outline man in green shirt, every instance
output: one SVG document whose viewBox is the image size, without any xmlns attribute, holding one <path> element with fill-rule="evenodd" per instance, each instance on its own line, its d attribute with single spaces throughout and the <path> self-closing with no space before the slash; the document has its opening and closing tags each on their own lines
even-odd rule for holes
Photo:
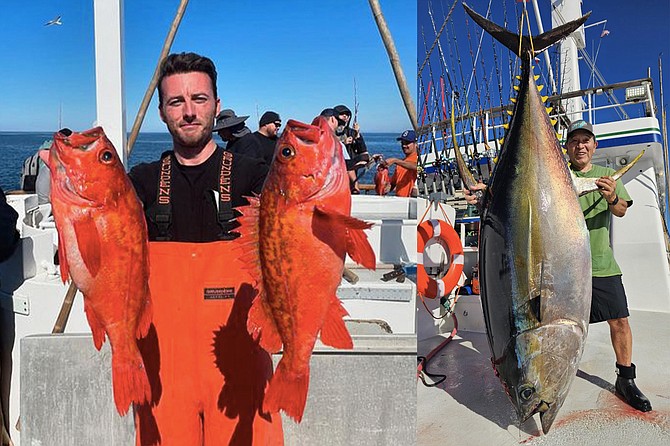
<svg viewBox="0 0 670 446">
<path fill-rule="evenodd" d="M 622 273 L 614 257 L 610 242 L 610 214 L 622 218 L 633 203 L 621 180 L 614 181 L 611 175 L 616 171 L 609 168 L 592 164 L 591 161 L 598 144 L 591 124 L 581 119 L 572 123 L 568 131 L 566 147 L 571 169 L 577 177 L 599 178 L 596 183 L 600 189 L 599 194 L 590 193 L 578 198 L 589 230 L 592 262 L 592 300 L 590 323 L 608 321 L 616 362 L 617 378 L 615 386 L 616 393 L 635 409 L 645 412 L 651 410 L 651 403 L 635 385 L 635 366 L 632 362 L 632 336 L 628 318 L 627 300 L 621 278 Z"/>
<path fill-rule="evenodd" d="M 566 147 L 570 162 L 570 168 L 577 177 L 598 178 L 599 194 L 590 193 L 578 198 L 589 230 L 592 262 L 592 301 L 590 317 L 590 323 L 608 321 L 613 348 L 615 353 L 617 378 L 615 386 L 616 393 L 635 409 L 645 412 L 652 410 L 650 402 L 635 384 L 635 366 L 632 362 L 632 334 L 628 319 L 629 314 L 625 292 L 621 278 L 622 273 L 614 257 L 610 242 L 610 214 L 620 217 L 624 216 L 628 207 L 634 203 L 620 180 L 614 182 L 612 175 L 615 170 L 590 163 L 598 145 L 590 123 L 580 120 L 572 123 L 568 131 Z M 466 202 L 475 205 L 479 204 L 474 190 L 485 190 L 487 186 L 479 182 L 471 191 L 464 190 Z"/>
</svg>

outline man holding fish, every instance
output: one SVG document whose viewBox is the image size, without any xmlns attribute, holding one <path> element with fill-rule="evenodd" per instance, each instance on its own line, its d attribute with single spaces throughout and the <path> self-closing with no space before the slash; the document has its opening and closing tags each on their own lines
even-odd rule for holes
<svg viewBox="0 0 670 446">
<path fill-rule="evenodd" d="M 620 179 L 615 181 L 612 177 L 614 170 L 593 164 L 591 161 L 598 144 L 591 124 L 581 119 L 570 124 L 566 140 L 566 148 L 570 163 L 570 169 L 577 178 L 597 178 L 595 182 L 599 189 L 599 195 L 591 193 L 579 196 L 579 203 L 586 219 L 590 237 L 592 268 L 592 303 L 589 323 L 608 321 L 613 347 L 615 353 L 617 378 L 615 386 L 616 393 L 631 406 L 639 411 L 646 412 L 652 409 L 650 401 L 635 385 L 635 366 L 632 362 L 632 336 L 628 319 L 629 315 L 625 292 L 621 278 L 622 273 L 614 258 L 609 240 L 610 214 L 623 218 L 627 209 L 633 202 Z M 474 190 L 486 190 L 487 186 L 479 182 L 470 191 L 464 190 L 466 201 L 470 204 L 479 204 Z"/>
<path fill-rule="evenodd" d="M 213 119 L 221 109 L 216 87 L 217 72 L 211 59 L 192 53 L 171 54 L 163 63 L 158 83 L 159 112 L 173 139 L 173 150 L 164 153 L 161 160 L 133 168 L 129 175 L 144 206 L 150 239 L 150 285 L 154 306 L 153 324 L 148 336 L 139 342 L 152 388 L 152 401 L 136 408 L 137 445 L 160 445 L 283 444 L 283 434 L 280 416 L 262 411 L 265 386 L 272 375 L 272 359 L 247 332 L 246 320 L 255 292 L 251 285 L 253 281 L 234 251 L 238 238 L 235 207 L 248 204 L 245 197 L 260 193 L 268 168 L 262 161 L 224 151 L 212 138 Z"/>
</svg>

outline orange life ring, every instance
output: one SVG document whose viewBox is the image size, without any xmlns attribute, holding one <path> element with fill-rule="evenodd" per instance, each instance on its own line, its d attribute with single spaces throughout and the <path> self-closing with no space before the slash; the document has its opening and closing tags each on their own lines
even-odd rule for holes
<svg viewBox="0 0 670 446">
<path fill-rule="evenodd" d="M 452 226 L 441 220 L 426 220 L 418 226 L 417 232 L 418 236 L 417 241 L 417 289 L 420 294 L 429 298 L 443 297 L 449 294 L 457 284 L 463 271 L 464 253 L 460 238 Z M 450 255 L 450 265 L 446 274 L 440 279 L 434 279 L 428 276 L 423 263 L 423 254 L 427 242 L 436 237 L 445 243 Z"/>
</svg>

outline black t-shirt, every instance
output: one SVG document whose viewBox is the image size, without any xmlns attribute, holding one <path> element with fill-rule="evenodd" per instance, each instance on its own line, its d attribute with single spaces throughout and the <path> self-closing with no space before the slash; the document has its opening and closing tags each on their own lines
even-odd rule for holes
<svg viewBox="0 0 670 446">
<path fill-rule="evenodd" d="M 3 261 L 11 255 L 16 247 L 20 235 L 16 229 L 16 225 L 18 217 L 18 213 L 7 203 L 5 195 L 0 187 L 0 262 Z"/>
<path fill-rule="evenodd" d="M 264 160 L 268 166 L 271 165 L 273 158 L 276 145 L 277 141 L 277 138 L 272 139 L 257 131 L 252 133 L 259 143 L 259 147 L 261 148 L 262 155 Z"/>
<path fill-rule="evenodd" d="M 217 216 L 217 202 L 213 191 L 218 190 L 221 165 L 222 148 L 217 147 L 216 151 L 202 164 L 195 166 L 185 166 L 178 163 L 172 151 L 167 152 L 172 158 L 171 201 L 172 211 L 170 229 L 170 241 L 191 242 L 206 242 L 218 240 L 221 230 Z M 233 207 L 247 205 L 248 201 L 244 197 L 260 193 L 269 167 L 261 160 L 250 158 L 241 154 L 234 154 L 231 170 L 231 180 L 232 186 L 231 201 Z M 161 164 L 161 160 L 150 163 L 142 163 L 132 168 L 129 175 L 137 193 L 144 206 L 150 240 L 155 240 L 159 233 L 158 227 L 149 216 L 148 212 L 156 203 Z"/>
<path fill-rule="evenodd" d="M 226 145 L 226 150 L 236 153 L 240 153 L 250 157 L 265 160 L 264 154 L 259 140 L 255 137 L 253 133 L 248 133 L 240 138 L 230 142 Z"/>
</svg>

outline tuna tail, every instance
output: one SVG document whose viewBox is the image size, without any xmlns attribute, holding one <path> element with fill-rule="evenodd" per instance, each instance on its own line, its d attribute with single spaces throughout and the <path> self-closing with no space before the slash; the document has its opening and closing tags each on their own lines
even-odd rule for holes
<svg viewBox="0 0 670 446">
<path fill-rule="evenodd" d="M 468 15 L 489 34 L 517 55 L 522 55 L 532 51 L 539 53 L 550 46 L 568 36 L 582 25 L 590 17 L 591 11 L 578 19 L 564 24 L 537 36 L 531 38 L 527 36 L 520 36 L 496 24 L 480 15 L 463 3 L 463 6 Z"/>
<path fill-rule="evenodd" d="M 137 348 L 135 348 L 136 355 L 132 357 L 123 357 L 117 353 L 112 353 L 112 376 L 114 400 L 118 412 L 122 417 L 126 414 L 131 403 L 141 404 L 151 400 L 151 388 L 143 361 Z"/>
<path fill-rule="evenodd" d="M 291 371 L 282 357 L 278 365 L 274 375 L 271 380 L 266 393 L 263 405 L 263 411 L 272 413 L 277 412 L 281 409 L 290 417 L 298 423 L 301 421 L 306 403 L 309 384 L 309 368 L 307 367 L 302 373 L 298 373 Z"/>
</svg>

